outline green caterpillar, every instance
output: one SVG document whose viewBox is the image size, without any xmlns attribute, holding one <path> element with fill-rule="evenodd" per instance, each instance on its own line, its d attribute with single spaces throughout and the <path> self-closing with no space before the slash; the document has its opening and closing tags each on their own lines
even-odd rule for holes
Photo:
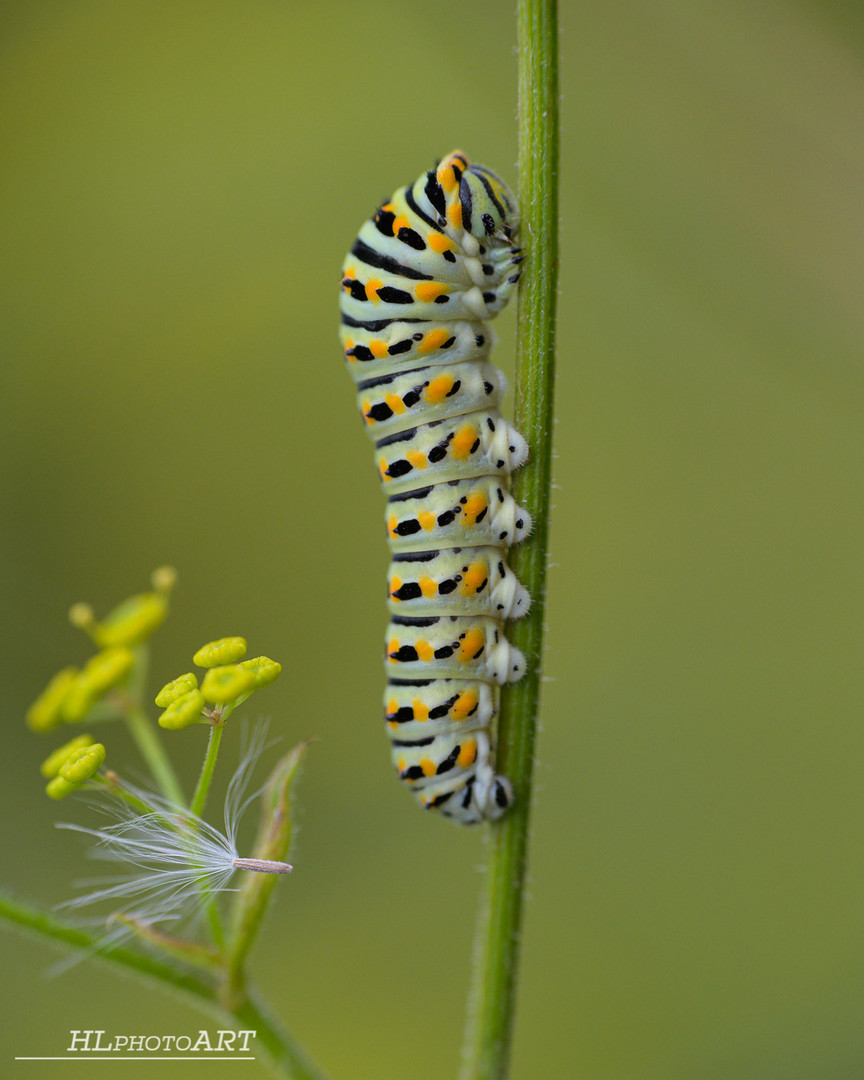
<svg viewBox="0 0 864 1080">
<path fill-rule="evenodd" d="M 486 323 L 506 305 L 519 280 L 518 209 L 512 193 L 493 173 L 456 150 L 412 185 L 400 189 L 364 224 L 342 267 L 341 339 L 366 427 L 375 444 L 379 476 L 388 499 L 387 533 L 393 556 L 387 584 L 391 617 L 384 657 L 389 681 L 385 697 L 385 720 L 397 771 L 424 807 L 467 825 L 500 817 L 513 801 L 510 781 L 495 773 L 492 728 L 499 684 L 518 680 L 524 674 L 525 658 L 503 635 L 503 621 L 526 614 L 531 598 L 507 566 L 507 548 L 530 534 L 531 518 L 508 494 L 509 475 L 528 458 L 527 443 L 497 412 L 505 379 L 487 360 L 492 337 Z"/>
</svg>

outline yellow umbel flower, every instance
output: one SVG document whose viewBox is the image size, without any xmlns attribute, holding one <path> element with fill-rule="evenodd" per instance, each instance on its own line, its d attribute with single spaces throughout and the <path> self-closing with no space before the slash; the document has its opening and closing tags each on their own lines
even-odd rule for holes
<svg viewBox="0 0 864 1080">
<path fill-rule="evenodd" d="M 246 655 L 247 643 L 243 637 L 226 637 L 209 642 L 202 647 L 194 654 L 193 661 L 197 666 L 211 669 L 221 665 L 234 664 L 242 659 Z"/>
<path fill-rule="evenodd" d="M 46 788 L 46 793 L 52 798 L 58 800 L 65 797 L 95 775 L 104 762 L 106 755 L 105 747 L 99 742 L 77 748 L 68 756 Z"/>
<path fill-rule="evenodd" d="M 155 704 L 161 708 L 166 708 L 179 698 L 198 688 L 198 681 L 195 673 L 186 673 L 163 686 L 156 697 Z"/>
<path fill-rule="evenodd" d="M 201 686 L 201 692 L 206 700 L 212 704 L 225 704 L 240 698 L 256 688 L 256 680 L 253 672 L 239 664 L 231 664 L 218 667 L 214 667 L 207 671 Z"/>
<path fill-rule="evenodd" d="M 83 734 L 76 737 L 57 749 L 43 761 L 40 767 L 40 771 L 45 779 L 50 779 L 57 775 L 61 768 L 72 755 L 80 749 L 92 744 L 92 736 L 88 734 Z"/>
<path fill-rule="evenodd" d="M 48 731 L 63 723 L 62 709 L 64 701 L 78 674 L 78 668 L 70 666 L 63 669 L 54 676 L 43 691 L 26 712 L 26 721 L 31 730 L 38 732 Z"/>
<path fill-rule="evenodd" d="M 201 691 L 196 688 L 172 700 L 158 719 L 159 725 L 168 730 L 180 730 L 202 720 L 202 711 L 205 706 L 205 699 Z"/>
<path fill-rule="evenodd" d="M 251 672 L 255 679 L 256 689 L 274 682 L 281 672 L 281 665 L 265 656 L 260 656 L 253 659 L 242 661 L 239 666 Z"/>
</svg>

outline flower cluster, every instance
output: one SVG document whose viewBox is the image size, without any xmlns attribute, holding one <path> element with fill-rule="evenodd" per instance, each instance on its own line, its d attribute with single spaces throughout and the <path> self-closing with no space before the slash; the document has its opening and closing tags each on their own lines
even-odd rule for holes
<svg viewBox="0 0 864 1080">
<path fill-rule="evenodd" d="M 58 672 L 28 710 L 26 717 L 29 727 L 35 732 L 47 732 L 63 724 L 85 721 L 96 711 L 95 719 L 104 719 L 118 712 L 106 698 L 110 691 L 121 692 L 126 685 L 135 665 L 135 648 L 145 641 L 164 621 L 168 613 L 168 599 L 176 581 L 176 572 L 168 566 L 154 570 L 151 581 L 155 591 L 130 597 L 113 610 L 100 622 L 96 621 L 91 607 L 83 603 L 75 604 L 69 613 L 72 623 L 87 633 L 100 650 L 85 663 L 82 669 L 70 666 Z"/>
<path fill-rule="evenodd" d="M 281 672 L 281 665 L 265 656 L 244 660 L 247 649 L 246 641 L 241 637 L 226 637 L 208 643 L 200 648 L 193 657 L 193 663 L 207 670 L 199 689 L 197 676 L 190 672 L 175 678 L 161 689 L 155 700 L 156 705 L 164 710 L 158 719 L 159 726 L 169 730 L 178 730 L 196 723 L 224 722 L 229 712 L 258 689 L 274 681 Z"/>
<path fill-rule="evenodd" d="M 164 621 L 176 575 L 165 567 L 152 575 L 154 591 L 129 598 L 98 623 L 89 604 L 77 604 L 69 614 L 74 624 L 87 632 L 98 650 L 81 668 L 69 667 L 55 675 L 27 712 L 28 726 L 37 733 L 51 732 L 67 723 L 123 720 L 152 776 L 152 788 L 132 784 L 114 768 L 105 770 L 106 747 L 89 734 L 79 734 L 51 753 L 41 766 L 48 796 L 58 801 L 81 788 L 110 823 L 96 829 L 68 823 L 59 826 L 86 834 L 96 841 L 90 855 L 115 863 L 119 872 L 99 881 L 96 888 L 62 905 L 76 910 L 102 900 L 114 905 L 104 935 L 92 938 L 96 949 L 106 949 L 131 936 L 166 957 L 216 973 L 221 982 L 241 992 L 244 963 L 263 917 L 276 880 L 293 869 L 286 859 L 292 836 L 291 790 L 307 747 L 304 742 L 283 755 L 260 790 L 249 799 L 244 794 L 259 755 L 265 747 L 266 723 L 260 723 L 242 753 L 240 763 L 228 785 L 222 832 L 202 817 L 229 717 L 245 699 L 280 676 L 281 665 L 265 656 L 246 659 L 247 641 L 237 636 L 210 641 L 194 654 L 193 663 L 205 671 L 201 680 L 191 671 L 172 680 L 156 695 L 159 727 L 175 731 L 200 722 L 209 726 L 209 738 L 195 790 L 188 799 L 146 707 L 144 686 L 148 662 L 148 638 Z M 249 857 L 240 857 L 235 837 L 243 810 L 260 795 L 258 833 Z M 167 933 L 160 924 L 170 920 L 175 927 L 186 925 L 185 937 Z M 230 917 L 230 934 L 222 922 L 226 906 Z M 216 902 L 224 891 L 231 895 L 230 904 Z M 236 887 L 231 882 L 239 871 L 243 879 Z"/>
</svg>

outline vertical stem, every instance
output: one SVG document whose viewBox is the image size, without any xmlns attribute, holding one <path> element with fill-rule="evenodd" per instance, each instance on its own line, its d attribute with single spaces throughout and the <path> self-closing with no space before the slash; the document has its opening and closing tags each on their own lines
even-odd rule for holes
<svg viewBox="0 0 864 1080">
<path fill-rule="evenodd" d="M 132 736 L 162 793 L 171 802 L 180 806 L 185 806 L 185 799 L 177 777 L 166 755 L 150 719 L 138 705 L 130 707 L 124 718 Z"/>
<path fill-rule="evenodd" d="M 148 766 L 153 777 L 165 798 L 181 807 L 186 805 L 181 787 L 152 722 L 143 710 L 143 700 L 149 665 L 149 646 L 144 644 L 133 648 L 135 660 L 127 688 L 131 704 L 124 711 L 124 718 L 131 735 Z"/>
<path fill-rule="evenodd" d="M 224 723 L 214 723 L 211 727 L 206 755 L 190 806 L 191 812 L 200 817 L 203 813 L 207 797 L 214 772 L 224 727 Z"/>
<path fill-rule="evenodd" d="M 203 813 L 215 768 L 225 724 L 219 723 L 211 725 L 207 751 L 190 807 L 191 812 L 200 817 Z M 226 942 L 221 920 L 215 896 L 206 885 L 202 885 L 201 891 L 212 939 L 218 949 L 224 950 Z"/>
<path fill-rule="evenodd" d="M 463 1080 L 503 1080 L 507 1076 L 514 1014 L 523 895 L 527 865 L 528 833 L 536 719 L 539 704 L 551 477 L 551 443 L 553 424 L 558 205 L 558 51 L 557 0 L 517 0 L 519 43 L 519 149 L 521 236 L 527 255 L 520 284 L 515 421 L 531 447 L 531 460 L 513 482 L 515 500 L 529 509 L 536 523 L 532 538 L 510 552 L 510 565 L 534 598 L 530 616 L 512 625 L 507 637 L 527 655 L 527 674 L 503 693 L 499 722 L 497 769 L 512 780 L 517 802 L 500 823 L 490 827 L 488 858 L 475 950 L 471 1011 L 463 1057 Z"/>
</svg>

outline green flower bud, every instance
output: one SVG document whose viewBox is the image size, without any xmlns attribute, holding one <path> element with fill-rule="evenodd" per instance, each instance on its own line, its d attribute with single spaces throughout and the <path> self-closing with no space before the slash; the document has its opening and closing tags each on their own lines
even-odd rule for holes
<svg viewBox="0 0 864 1080">
<path fill-rule="evenodd" d="M 165 565 L 154 570 L 151 576 L 151 583 L 155 591 L 167 597 L 171 592 L 176 584 L 177 576 L 176 568 Z"/>
<path fill-rule="evenodd" d="M 65 797 L 76 789 L 76 785 L 71 784 L 60 776 L 55 776 L 46 787 L 46 792 L 52 799 L 59 800 Z"/>
<path fill-rule="evenodd" d="M 168 613 L 168 604 L 166 596 L 160 593 L 148 593 L 133 596 L 124 601 L 108 614 L 105 619 L 93 626 L 92 635 L 98 645 L 104 648 L 112 646 L 132 646 L 140 643 L 152 635 L 165 619 Z"/>
<path fill-rule="evenodd" d="M 107 690 L 123 682 L 131 670 L 134 663 L 134 656 L 130 649 L 124 646 L 106 648 L 89 659 L 80 675 L 98 696 Z"/>
<path fill-rule="evenodd" d="M 100 743 L 94 743 L 88 746 L 82 747 L 73 752 L 59 770 L 58 775 L 71 784 L 77 787 L 81 785 L 95 774 L 104 762 L 106 755 L 105 746 Z"/>
<path fill-rule="evenodd" d="M 205 706 L 205 699 L 201 691 L 196 688 L 174 699 L 168 706 L 158 719 L 159 726 L 169 730 L 180 730 L 198 722 L 202 720 L 202 711 Z"/>
<path fill-rule="evenodd" d="M 260 656 L 253 659 L 243 661 L 239 666 L 250 671 L 254 675 L 256 688 L 260 688 L 273 682 L 281 672 L 281 665 L 265 656 Z"/>
<path fill-rule="evenodd" d="M 200 667 L 212 668 L 222 665 L 234 664 L 246 655 L 247 643 L 243 637 L 225 637 L 208 643 L 201 647 L 194 655 L 193 662 Z"/>
<path fill-rule="evenodd" d="M 63 722 L 61 710 L 65 697 L 73 684 L 78 673 L 78 669 L 74 667 L 66 667 L 56 674 L 26 712 L 26 721 L 31 730 L 41 732 L 50 730 Z"/>
<path fill-rule="evenodd" d="M 178 699 L 198 687 L 198 681 L 195 673 L 187 673 L 166 684 L 159 692 L 154 702 L 157 706 L 164 709 Z"/>
<path fill-rule="evenodd" d="M 40 772 L 46 779 L 50 779 L 58 774 L 61 768 L 73 753 L 92 744 L 92 735 L 83 734 L 76 737 L 54 751 L 40 766 Z"/>
<path fill-rule="evenodd" d="M 82 629 L 90 633 L 95 625 L 95 618 L 93 610 L 91 606 L 85 602 L 80 602 L 73 605 L 68 614 L 69 619 L 73 626 L 77 628 Z"/>
<path fill-rule="evenodd" d="M 94 704 L 98 695 L 92 685 L 83 672 L 79 672 L 75 677 L 61 703 L 60 712 L 63 721 L 67 723 L 73 723 L 81 721 Z"/>
<path fill-rule="evenodd" d="M 96 773 L 104 762 L 106 755 L 105 748 L 101 743 L 89 743 L 79 747 L 66 756 L 57 773 L 46 787 L 46 793 L 53 799 L 62 799 L 81 786 Z M 43 772 L 50 761 L 60 753 L 60 750 L 43 764 Z M 61 750 L 67 750 L 78 740 L 74 740 Z"/>
<path fill-rule="evenodd" d="M 201 691 L 205 699 L 212 704 L 223 704 L 233 701 L 255 689 L 256 685 L 254 673 L 239 665 L 233 664 L 218 667 L 214 667 L 207 671 L 201 686 Z"/>
</svg>

